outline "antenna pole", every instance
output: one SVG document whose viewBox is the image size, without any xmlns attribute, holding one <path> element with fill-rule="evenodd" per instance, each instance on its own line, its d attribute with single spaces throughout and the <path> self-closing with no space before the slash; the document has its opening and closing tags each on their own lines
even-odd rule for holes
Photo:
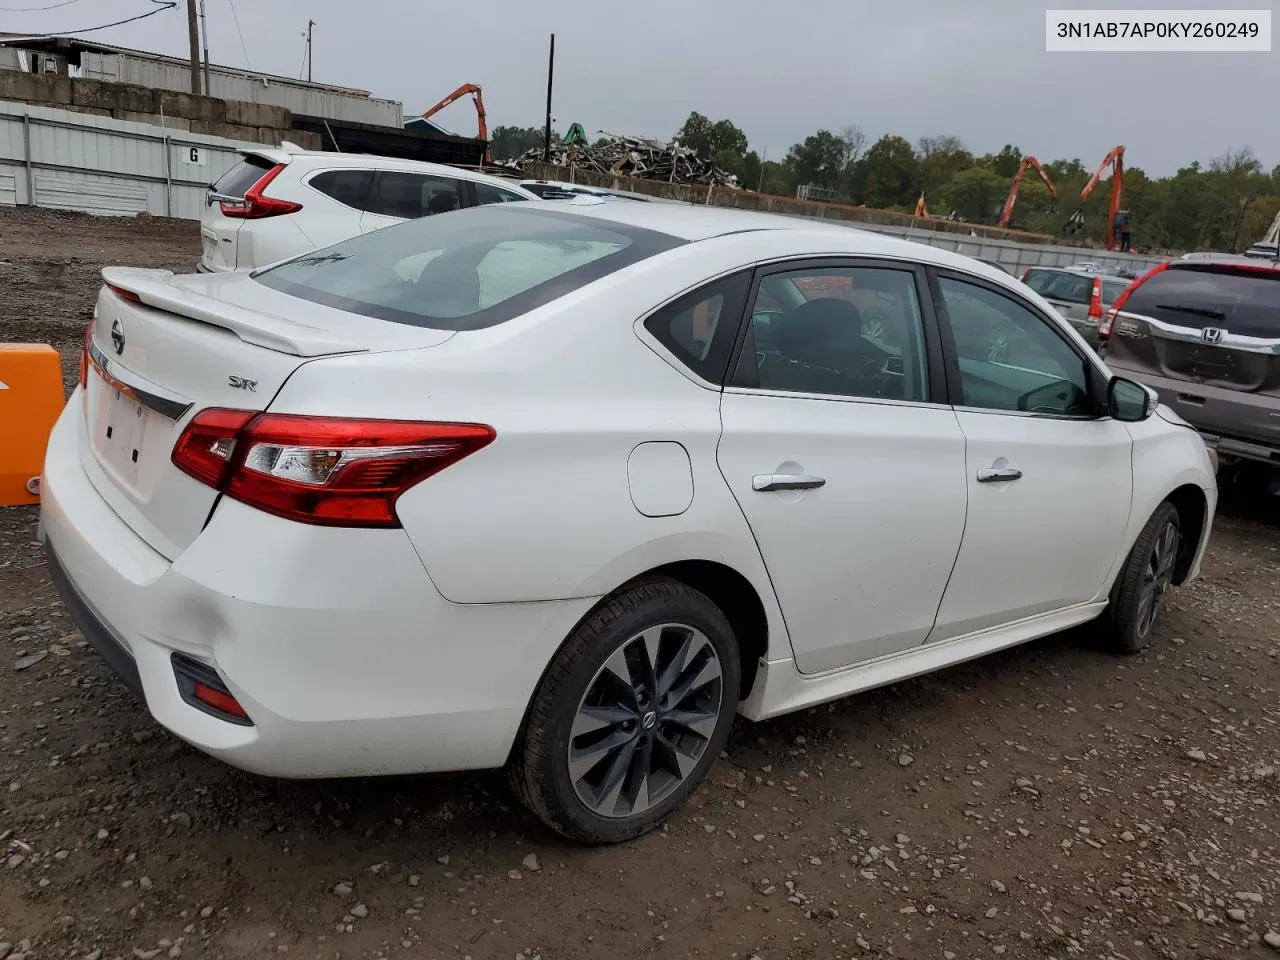
<svg viewBox="0 0 1280 960">
<path fill-rule="evenodd" d="M 309 20 L 307 30 L 307 81 L 312 83 L 313 40 L 313 28 L 315 24 L 315 20 Z"/>
<path fill-rule="evenodd" d="M 552 99 L 555 49 L 555 37 L 553 32 L 550 36 L 550 46 L 547 85 L 546 109 L 544 139 L 544 151 L 543 162 L 549 164 L 550 160 L 552 124 Z"/>
</svg>

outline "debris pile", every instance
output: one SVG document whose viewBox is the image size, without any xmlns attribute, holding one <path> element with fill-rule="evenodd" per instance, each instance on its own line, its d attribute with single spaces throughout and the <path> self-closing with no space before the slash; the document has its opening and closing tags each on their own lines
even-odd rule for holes
<svg viewBox="0 0 1280 960">
<path fill-rule="evenodd" d="M 593 145 L 585 142 L 553 143 L 550 158 L 552 164 L 602 174 L 681 183 L 707 184 L 735 188 L 739 186 L 736 176 L 699 156 L 695 151 L 676 142 L 665 142 L 636 137 L 607 135 Z M 500 164 L 516 171 L 522 171 L 530 164 L 543 163 L 543 148 L 535 147 L 518 157 Z"/>
</svg>

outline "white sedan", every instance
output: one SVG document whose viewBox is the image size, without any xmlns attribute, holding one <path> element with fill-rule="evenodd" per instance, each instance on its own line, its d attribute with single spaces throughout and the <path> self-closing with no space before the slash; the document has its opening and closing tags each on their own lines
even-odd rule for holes
<svg viewBox="0 0 1280 960">
<path fill-rule="evenodd" d="M 1215 513 L 1215 468 L 1201 438 L 1138 384 L 1115 377 L 1044 301 L 1004 272 L 943 250 L 840 227 L 721 209 L 577 200 L 555 205 L 512 203 L 425 218 L 364 235 L 256 273 L 177 277 L 162 271 L 106 268 L 78 388 L 51 435 L 42 486 L 42 530 L 52 574 L 82 632 L 168 729 L 201 750 L 247 770 L 288 778 L 504 768 L 530 810 L 566 836 L 593 842 L 623 841 L 653 828 L 688 796 L 720 754 L 736 712 L 758 721 L 953 664 L 1089 621 L 1120 652 L 1144 648 L 1171 587 L 1196 577 Z M 1006 348 L 992 360 L 989 339 L 998 333 Z"/>
</svg>

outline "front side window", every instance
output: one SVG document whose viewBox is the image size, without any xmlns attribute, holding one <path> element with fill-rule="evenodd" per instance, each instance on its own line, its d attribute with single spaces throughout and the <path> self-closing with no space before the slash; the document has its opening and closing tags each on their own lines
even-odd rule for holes
<svg viewBox="0 0 1280 960">
<path fill-rule="evenodd" d="M 253 274 L 258 282 L 296 297 L 362 315 L 411 325 L 454 330 L 478 329 L 500 323 L 556 299 L 602 277 L 686 242 L 666 234 L 538 208 L 540 204 L 498 204 L 475 208 L 457 216 L 427 217 L 373 231 Z"/>
<path fill-rule="evenodd" d="M 984 409 L 1085 417 L 1094 415 L 1086 363 L 1050 325 L 1049 321 L 1014 299 L 981 286 L 945 276 L 938 281 L 956 347 L 964 406 Z"/>
<path fill-rule="evenodd" d="M 751 336 L 739 366 L 737 383 L 763 390 L 807 393 L 859 398 L 922 401 L 927 398 L 922 319 L 914 272 L 910 269 L 853 266 L 812 268 L 770 274 L 762 279 L 751 310 Z"/>
</svg>

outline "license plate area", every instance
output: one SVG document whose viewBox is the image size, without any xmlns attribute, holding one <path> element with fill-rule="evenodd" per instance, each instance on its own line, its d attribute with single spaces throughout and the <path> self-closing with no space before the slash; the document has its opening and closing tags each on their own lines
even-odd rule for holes
<svg viewBox="0 0 1280 960">
<path fill-rule="evenodd" d="M 135 493 L 142 493 L 148 476 L 154 472 L 155 449 L 164 447 L 165 438 L 171 432 L 173 421 L 139 402 L 123 390 L 110 383 L 95 369 L 93 378 L 96 400 L 91 406 L 92 415 L 90 427 L 94 452 L 101 466 L 113 476 L 117 483 Z"/>
</svg>

